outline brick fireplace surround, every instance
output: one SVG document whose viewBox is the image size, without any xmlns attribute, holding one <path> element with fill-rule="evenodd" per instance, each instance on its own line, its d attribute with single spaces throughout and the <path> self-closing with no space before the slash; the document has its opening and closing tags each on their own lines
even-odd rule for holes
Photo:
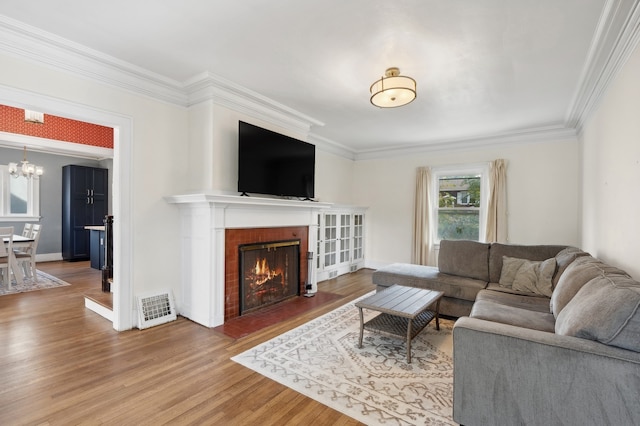
<svg viewBox="0 0 640 426">
<path fill-rule="evenodd" d="M 268 242 L 300 239 L 300 267 L 299 272 L 300 290 L 300 294 L 304 293 L 304 283 L 307 279 L 307 262 L 306 255 L 308 247 L 308 226 L 296 227 L 259 228 L 239 229 L 226 229 L 225 236 L 225 297 L 224 320 L 226 321 L 239 316 L 239 287 L 240 283 L 239 270 L 239 254 L 238 249 L 241 244 L 260 243 Z"/>
<path fill-rule="evenodd" d="M 166 201 L 177 206 L 180 212 L 181 289 L 174 294 L 177 309 L 179 314 L 208 327 L 215 327 L 223 324 L 226 320 L 239 316 L 238 264 L 238 244 L 295 239 L 301 239 L 300 256 L 300 278 L 302 286 L 307 278 L 307 266 L 306 255 L 308 251 L 315 252 L 318 231 L 317 216 L 323 210 L 331 207 L 330 203 L 203 193 L 166 197 Z M 316 270 L 314 266 L 310 274 L 313 293 L 317 290 Z"/>
</svg>

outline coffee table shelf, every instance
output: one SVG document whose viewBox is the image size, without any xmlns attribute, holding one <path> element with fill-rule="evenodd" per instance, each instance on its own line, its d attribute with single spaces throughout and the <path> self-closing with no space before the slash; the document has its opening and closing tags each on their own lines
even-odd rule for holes
<svg viewBox="0 0 640 426">
<path fill-rule="evenodd" d="M 360 320 L 360 326 L 359 347 L 362 348 L 363 334 L 364 330 L 370 331 L 406 340 L 407 346 L 407 362 L 411 364 L 411 341 L 417 335 L 435 318 L 436 322 L 436 329 L 439 330 L 439 303 L 444 293 L 439 291 L 422 289 L 397 285 L 394 285 L 386 289 L 360 301 L 354 305 L 359 308 Z M 363 308 L 380 312 L 380 314 L 368 321 L 364 322 Z"/>
</svg>

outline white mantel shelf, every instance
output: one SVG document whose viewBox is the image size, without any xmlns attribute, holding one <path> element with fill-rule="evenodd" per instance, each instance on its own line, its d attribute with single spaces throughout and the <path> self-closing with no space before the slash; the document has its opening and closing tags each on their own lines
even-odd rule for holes
<svg viewBox="0 0 640 426">
<path fill-rule="evenodd" d="M 214 327 L 224 323 L 225 280 L 225 229 L 308 226 L 308 250 L 316 251 L 318 227 L 317 214 L 332 207 L 331 203 L 208 193 L 192 193 L 165 197 L 166 202 L 176 205 L 180 209 L 181 259 L 181 294 L 177 295 L 177 308 L 181 315 L 208 327 Z M 318 291 L 315 265 L 310 272 L 312 292 Z"/>
<path fill-rule="evenodd" d="M 165 197 L 165 200 L 170 203 L 177 204 L 202 203 L 212 203 L 237 207 L 256 208 L 264 207 L 287 208 L 318 209 L 324 209 L 332 207 L 332 203 L 273 198 L 267 198 L 251 196 L 230 195 L 206 193 L 195 193 L 193 194 L 188 194 Z"/>
</svg>

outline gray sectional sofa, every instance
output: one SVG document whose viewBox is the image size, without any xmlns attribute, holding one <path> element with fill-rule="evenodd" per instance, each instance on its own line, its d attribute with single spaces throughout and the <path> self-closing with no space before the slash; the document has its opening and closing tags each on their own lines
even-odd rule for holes
<svg viewBox="0 0 640 426">
<path fill-rule="evenodd" d="M 379 289 L 395 283 L 443 290 L 449 302 L 446 315 L 461 316 L 454 325 L 454 421 L 467 425 L 640 425 L 640 284 L 623 271 L 605 263 L 574 247 L 558 246 L 521 246 L 460 241 L 442 241 L 439 259 L 440 269 L 414 265 L 391 265 L 374 273 L 374 281 Z M 480 260 L 486 258 L 487 275 L 481 275 L 485 268 Z"/>
</svg>

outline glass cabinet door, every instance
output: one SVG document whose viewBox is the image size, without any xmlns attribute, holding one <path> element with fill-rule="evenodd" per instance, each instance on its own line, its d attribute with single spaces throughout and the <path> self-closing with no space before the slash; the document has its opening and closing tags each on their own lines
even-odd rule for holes
<svg viewBox="0 0 640 426">
<path fill-rule="evenodd" d="M 364 216 L 361 214 L 353 214 L 353 221 L 354 222 L 353 229 L 353 260 L 355 261 L 363 259 L 363 228 L 364 228 L 363 224 Z"/>
<path fill-rule="evenodd" d="M 337 258 L 338 241 L 337 236 L 338 229 L 337 228 L 337 224 L 338 214 L 325 214 L 324 233 L 324 268 L 332 266 L 336 264 Z"/>
</svg>

